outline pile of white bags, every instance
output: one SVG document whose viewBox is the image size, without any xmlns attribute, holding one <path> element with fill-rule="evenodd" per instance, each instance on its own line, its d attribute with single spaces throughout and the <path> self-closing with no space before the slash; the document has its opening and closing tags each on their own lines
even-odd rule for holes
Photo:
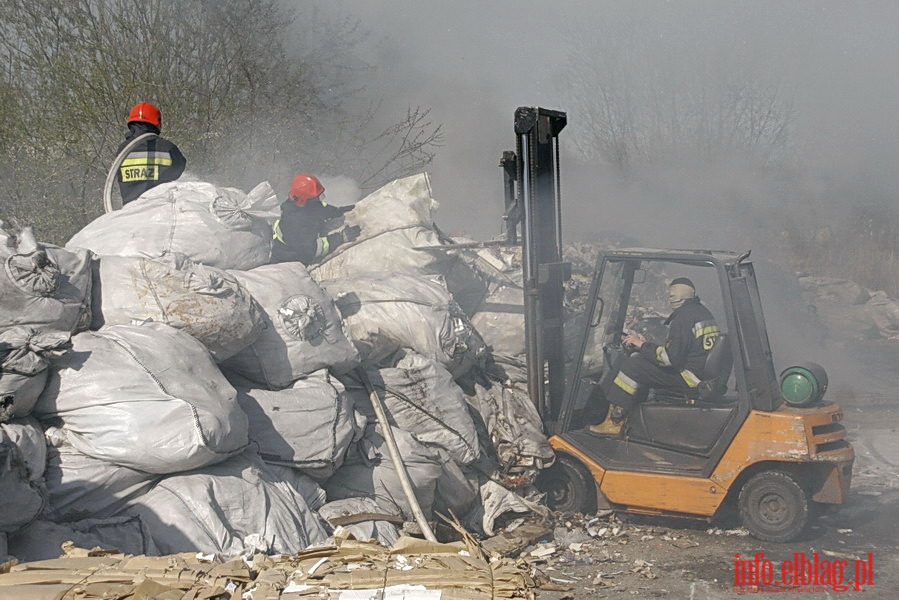
<svg viewBox="0 0 899 600">
<path fill-rule="evenodd" d="M 0 533 L 8 533 L 9 551 L 25 561 L 55 556 L 61 537 L 143 553 L 195 551 L 233 555 L 260 552 L 294 553 L 323 540 L 338 522 L 388 543 L 397 538 L 399 521 L 413 519 L 413 501 L 428 515 L 471 513 L 489 528 L 501 509 L 485 505 L 484 485 L 500 468 L 508 472 L 549 464 L 552 454 L 530 400 L 484 370 L 491 351 L 453 294 L 454 286 L 466 290 L 466 304 L 478 308 L 491 287 L 480 272 L 451 252 L 435 251 L 445 240 L 433 222 L 434 202 L 426 174 L 392 182 L 361 201 L 344 218 L 362 227 L 362 236 L 309 268 L 299 263 L 268 264 L 272 223 L 278 203 L 267 183 L 247 193 L 202 182 L 179 181 L 158 186 L 118 211 L 102 216 L 75 235 L 63 249 L 39 245 L 26 235 L 5 233 L 7 255 L 17 279 L 0 283 L 12 289 L 27 280 L 40 292 L 2 297 L 22 318 L 0 322 L 0 424 L 5 421 L 1 446 L 0 491 L 16 504 L 15 516 L 0 521 Z M 407 498 L 384 435 L 392 431 L 416 496 Z M 388 411 L 388 423 L 376 419 L 367 380 Z"/>
</svg>

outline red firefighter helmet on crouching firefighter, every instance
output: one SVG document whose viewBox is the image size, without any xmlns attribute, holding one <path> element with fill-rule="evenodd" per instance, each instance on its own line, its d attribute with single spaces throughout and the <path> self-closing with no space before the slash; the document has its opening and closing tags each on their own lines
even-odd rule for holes
<svg viewBox="0 0 899 600">
<path fill-rule="evenodd" d="M 325 190 L 322 184 L 315 176 L 307 174 L 301 174 L 294 177 L 290 188 L 289 197 L 297 206 L 301 207 L 305 206 L 308 200 L 316 198 L 322 195 Z"/>
<path fill-rule="evenodd" d="M 148 102 L 142 102 L 135 105 L 129 113 L 127 123 L 136 122 L 142 122 L 150 124 L 161 130 L 161 113 L 158 107 Z"/>
</svg>

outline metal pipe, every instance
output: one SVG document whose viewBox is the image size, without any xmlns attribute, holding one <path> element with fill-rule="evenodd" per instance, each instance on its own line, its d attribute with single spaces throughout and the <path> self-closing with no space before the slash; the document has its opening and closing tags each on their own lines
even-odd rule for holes
<svg viewBox="0 0 899 600">
<path fill-rule="evenodd" d="M 369 394 L 377 418 L 382 426 L 382 430 L 391 460 L 398 474 L 402 488 L 417 523 L 426 539 L 433 542 L 438 541 L 425 517 L 414 491 L 406 468 L 401 456 L 388 419 L 387 410 L 369 378 L 365 369 L 360 367 L 356 370 Z"/>
</svg>

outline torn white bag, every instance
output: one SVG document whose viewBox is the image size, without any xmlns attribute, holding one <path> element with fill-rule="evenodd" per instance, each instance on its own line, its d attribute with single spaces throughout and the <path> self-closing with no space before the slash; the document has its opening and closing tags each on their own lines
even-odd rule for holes
<svg viewBox="0 0 899 600">
<path fill-rule="evenodd" d="M 407 521 L 414 518 L 411 506 L 405 494 L 396 468 L 391 459 L 383 436 L 376 426 L 369 425 L 363 438 L 348 455 L 346 463 L 324 484 L 329 500 L 364 497 L 373 498 L 385 512 L 400 512 Z M 434 501 L 436 486 L 442 470 L 441 464 L 444 459 L 437 448 L 430 448 L 419 442 L 408 432 L 397 427 L 391 428 L 410 479 L 415 496 L 426 518 L 431 518 Z"/>
</svg>

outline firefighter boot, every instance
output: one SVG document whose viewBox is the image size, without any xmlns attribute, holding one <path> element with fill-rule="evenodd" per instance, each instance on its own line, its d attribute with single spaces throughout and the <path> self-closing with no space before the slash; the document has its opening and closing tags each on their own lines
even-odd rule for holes
<svg viewBox="0 0 899 600">
<path fill-rule="evenodd" d="M 605 420 L 600 423 L 588 426 L 588 428 L 591 432 L 602 435 L 616 436 L 620 434 L 624 425 L 625 413 L 623 409 L 616 405 L 610 405 Z"/>
</svg>

